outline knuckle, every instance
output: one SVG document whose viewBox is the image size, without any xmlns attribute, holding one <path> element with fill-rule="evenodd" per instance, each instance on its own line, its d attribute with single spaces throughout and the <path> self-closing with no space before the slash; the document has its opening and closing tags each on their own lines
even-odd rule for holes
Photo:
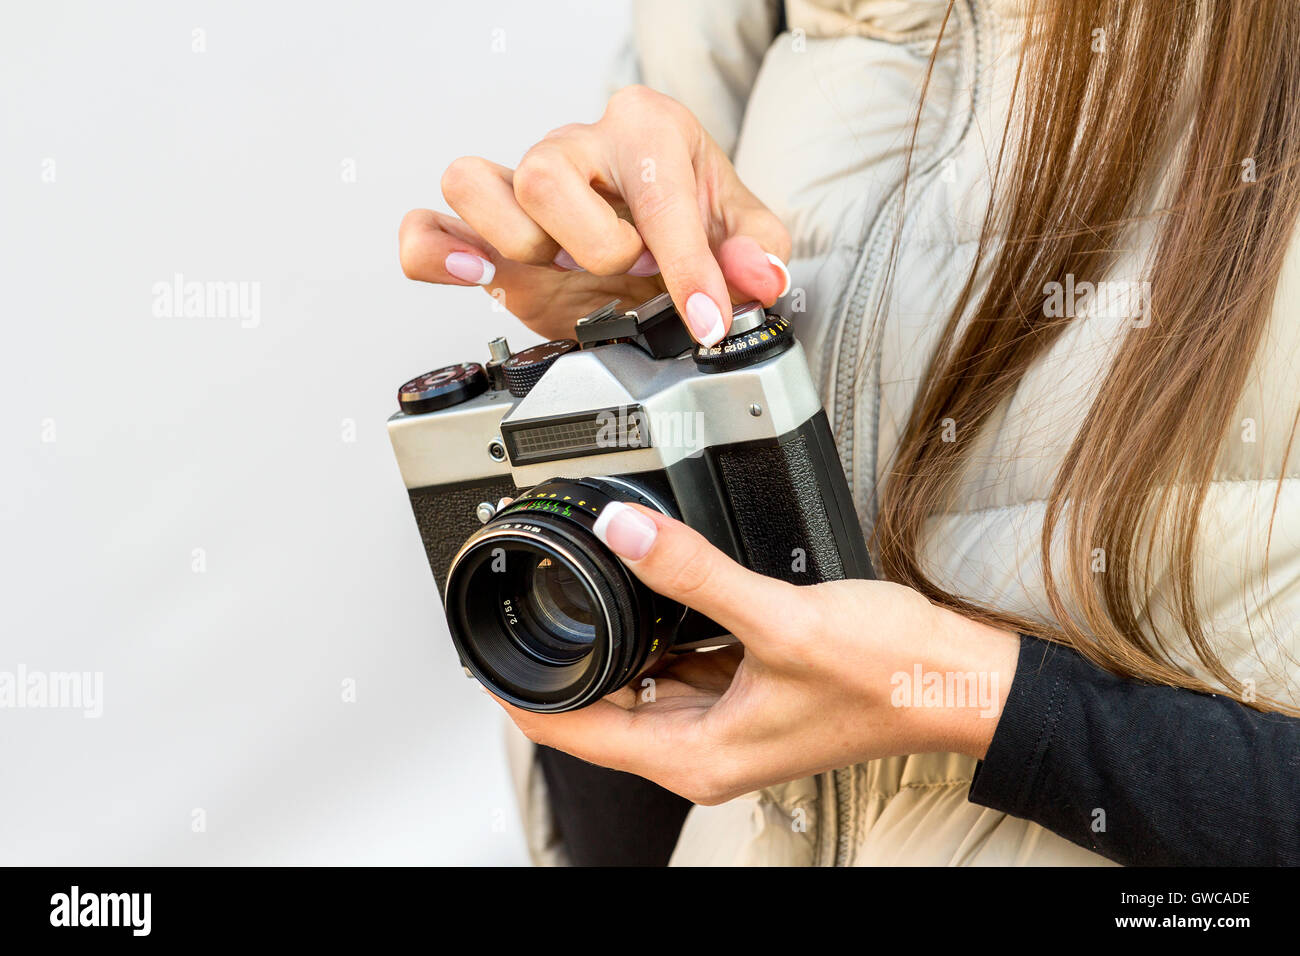
<svg viewBox="0 0 1300 956">
<path fill-rule="evenodd" d="M 566 161 L 564 155 L 556 148 L 539 144 L 528 151 L 521 160 L 513 175 L 513 186 L 516 198 L 525 208 L 547 199 L 553 195 L 559 183 L 563 166 Z"/>
<path fill-rule="evenodd" d="M 635 123 L 639 129 L 649 123 L 658 123 L 666 125 L 678 125 L 692 117 L 689 110 L 672 97 L 642 84 L 633 84 L 617 90 L 607 103 L 606 116 L 614 120 Z"/>
<path fill-rule="evenodd" d="M 661 106 L 661 102 L 670 99 L 664 95 L 643 84 L 632 84 L 623 87 L 613 93 L 608 102 L 607 111 L 616 114 L 627 112 L 643 113 L 648 110 Z"/>
<path fill-rule="evenodd" d="M 550 131 L 543 136 L 543 141 L 568 138 L 574 136 L 582 134 L 589 129 L 588 124 L 574 123 L 568 123 L 560 126 Z"/>
<path fill-rule="evenodd" d="M 421 209 L 412 209 L 405 213 L 399 225 L 399 241 L 405 243 L 417 230 L 424 219 L 428 216 L 428 211 Z"/>
<path fill-rule="evenodd" d="M 464 156 L 458 158 L 448 165 L 441 178 L 440 185 L 444 198 L 454 206 L 466 196 L 474 187 L 475 182 L 480 179 L 487 168 L 487 161 L 480 157 Z"/>
<path fill-rule="evenodd" d="M 697 595 L 709 592 L 715 572 L 715 567 L 707 546 L 702 538 L 693 537 L 681 552 L 670 557 L 673 565 L 668 575 L 668 587 L 671 594 L 687 600 Z"/>
</svg>

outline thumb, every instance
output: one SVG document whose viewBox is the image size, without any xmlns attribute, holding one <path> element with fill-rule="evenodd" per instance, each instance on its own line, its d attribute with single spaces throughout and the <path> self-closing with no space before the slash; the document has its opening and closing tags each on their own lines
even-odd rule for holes
<svg viewBox="0 0 1300 956">
<path fill-rule="evenodd" d="M 726 237 L 717 248 L 717 257 L 734 302 L 757 300 L 767 307 L 790 291 L 791 277 L 786 264 L 791 254 L 791 240 L 788 232 L 774 213 L 740 182 L 735 170 L 730 168 L 722 209 Z"/>
<path fill-rule="evenodd" d="M 791 289 L 791 276 L 783 260 L 777 255 L 768 251 L 755 239 L 747 235 L 728 238 L 719 246 L 718 259 L 734 302 L 757 300 L 766 307 L 770 307 Z"/>
<path fill-rule="evenodd" d="M 681 522 L 641 506 L 614 501 L 603 508 L 593 530 L 599 539 L 614 552 L 643 583 L 656 592 L 700 612 L 749 643 L 760 638 L 777 622 L 788 616 L 791 603 L 799 599 L 797 586 L 750 571 L 720 551 L 696 531 Z"/>
</svg>

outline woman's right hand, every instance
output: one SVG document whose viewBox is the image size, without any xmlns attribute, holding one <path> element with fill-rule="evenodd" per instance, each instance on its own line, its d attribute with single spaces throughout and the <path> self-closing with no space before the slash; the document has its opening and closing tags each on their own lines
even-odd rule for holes
<svg viewBox="0 0 1300 956">
<path fill-rule="evenodd" d="M 561 126 L 528 150 L 514 170 L 474 156 L 453 161 L 442 177 L 443 196 L 459 218 L 419 208 L 405 215 L 400 230 L 400 262 L 407 277 L 435 283 L 482 286 L 532 329 L 549 338 L 572 337 L 576 319 L 617 297 L 630 307 L 666 290 L 698 341 L 711 345 L 724 336 L 731 320 L 730 303 L 757 300 L 768 306 L 788 290 L 789 235 L 776 217 L 740 181 L 728 158 L 687 109 L 668 96 L 636 85 L 616 92 L 598 123 Z"/>
</svg>

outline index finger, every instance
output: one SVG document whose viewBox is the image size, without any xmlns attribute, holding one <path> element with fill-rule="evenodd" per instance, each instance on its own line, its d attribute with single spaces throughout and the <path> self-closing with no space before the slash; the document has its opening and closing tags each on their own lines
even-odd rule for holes
<svg viewBox="0 0 1300 956">
<path fill-rule="evenodd" d="M 638 232 L 658 264 L 668 292 L 697 341 L 706 346 L 717 344 L 730 328 L 732 312 L 727 284 L 710 244 L 698 193 L 698 186 L 692 158 L 680 135 L 655 137 L 660 146 L 650 155 L 620 157 L 620 177 L 623 194 Z"/>
</svg>

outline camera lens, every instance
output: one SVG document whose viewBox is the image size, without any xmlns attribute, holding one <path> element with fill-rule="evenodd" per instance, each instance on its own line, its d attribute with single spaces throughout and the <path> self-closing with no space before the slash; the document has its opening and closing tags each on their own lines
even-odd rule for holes
<svg viewBox="0 0 1300 956">
<path fill-rule="evenodd" d="M 525 605 L 535 629 L 531 634 L 543 655 L 549 652 L 559 664 L 576 660 L 588 653 L 595 638 L 597 609 L 587 587 L 572 568 L 553 558 L 543 557 L 530 567 L 523 588 Z"/>
<path fill-rule="evenodd" d="M 452 637 L 463 663 L 487 688 L 515 705 L 538 712 L 555 712 L 579 708 L 623 686 L 663 654 L 685 609 L 646 589 L 599 541 L 592 530 L 602 508 L 613 501 L 633 501 L 670 513 L 651 490 L 625 478 L 549 481 L 520 495 L 468 539 L 451 563 L 446 590 L 447 614 Z"/>
</svg>

